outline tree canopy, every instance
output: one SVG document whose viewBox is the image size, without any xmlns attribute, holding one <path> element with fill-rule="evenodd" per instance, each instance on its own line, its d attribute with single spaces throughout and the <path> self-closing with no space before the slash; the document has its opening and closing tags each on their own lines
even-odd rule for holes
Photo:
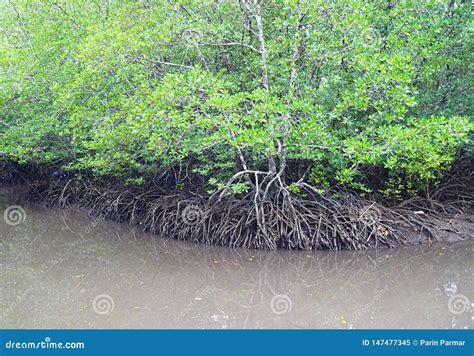
<svg viewBox="0 0 474 356">
<path fill-rule="evenodd" d="M 365 192 L 374 190 L 388 196 L 419 193 L 440 181 L 461 153 L 472 154 L 472 28 L 471 3 L 464 0 L 276 0 L 161 0 L 9 0 L 0 2 L 0 161 L 49 166 L 95 176 L 116 177 L 130 184 L 138 184 L 161 177 L 163 173 L 172 172 L 176 188 L 184 189 L 191 184 L 197 184 L 210 193 L 223 188 L 238 194 L 252 189 L 259 173 L 297 193 L 299 183 L 308 183 L 322 191 L 331 186 L 345 186 Z"/>
</svg>

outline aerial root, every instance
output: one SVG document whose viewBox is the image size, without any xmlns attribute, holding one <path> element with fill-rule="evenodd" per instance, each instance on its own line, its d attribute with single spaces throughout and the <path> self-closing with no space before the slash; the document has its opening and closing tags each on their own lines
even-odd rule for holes
<svg viewBox="0 0 474 356">
<path fill-rule="evenodd" d="M 343 194 L 338 200 L 320 194 L 309 184 L 300 184 L 298 196 L 278 184 L 265 192 L 264 186 L 239 199 L 235 197 L 223 195 L 216 199 L 208 199 L 182 193 L 171 193 L 158 189 L 148 190 L 144 188 L 125 189 L 119 185 L 115 187 L 86 180 L 54 181 L 33 183 L 26 197 L 29 201 L 63 208 L 75 206 L 87 209 L 91 215 L 139 226 L 142 230 L 168 238 L 192 241 L 206 244 L 263 249 L 274 249 L 278 248 L 308 250 L 319 249 L 340 250 L 344 249 L 359 250 L 375 247 L 393 247 L 421 241 L 431 241 L 436 239 L 436 225 L 430 217 L 434 215 L 460 208 L 433 201 L 432 203 L 441 210 L 435 210 L 427 206 L 421 210 L 421 200 L 411 200 L 394 207 L 386 207 L 372 201 L 364 200 L 352 194 Z"/>
</svg>

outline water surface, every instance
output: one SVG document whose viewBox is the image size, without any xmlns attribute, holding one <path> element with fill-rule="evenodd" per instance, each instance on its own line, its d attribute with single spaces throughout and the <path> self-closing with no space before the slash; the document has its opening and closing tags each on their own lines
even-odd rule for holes
<svg viewBox="0 0 474 356">
<path fill-rule="evenodd" d="M 473 293 L 473 240 L 444 245 L 440 244 L 407 247 L 393 250 L 329 252 L 260 251 L 198 245 L 187 242 L 161 239 L 128 226 L 89 217 L 84 212 L 49 209 L 21 204 L 25 212 L 25 222 L 14 226 L 5 223 L 3 212 L 16 201 L 0 195 L 0 328 L 471 328 Z"/>
</svg>

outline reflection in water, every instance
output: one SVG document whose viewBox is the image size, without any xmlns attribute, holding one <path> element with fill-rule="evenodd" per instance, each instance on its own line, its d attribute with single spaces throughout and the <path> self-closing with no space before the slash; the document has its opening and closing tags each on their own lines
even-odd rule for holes
<svg viewBox="0 0 474 356">
<path fill-rule="evenodd" d="M 472 278 L 472 240 L 449 245 L 419 246 L 388 250 L 325 252 L 260 251 L 198 245 L 187 242 L 162 239 L 143 233 L 129 226 L 88 217 L 84 213 L 25 206 L 26 216 L 24 223 L 16 226 L 7 225 L 0 215 L 0 327 L 19 328 L 215 328 L 470 328 L 472 324 L 472 308 L 469 302 L 474 302 Z M 2 198 L 0 202 L 0 214 L 13 202 Z M 462 296 L 461 309 L 453 309 L 451 303 Z"/>
</svg>

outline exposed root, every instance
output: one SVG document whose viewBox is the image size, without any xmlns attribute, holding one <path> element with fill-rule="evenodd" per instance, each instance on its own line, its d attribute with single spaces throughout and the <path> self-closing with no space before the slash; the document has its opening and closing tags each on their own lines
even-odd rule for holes
<svg viewBox="0 0 474 356">
<path fill-rule="evenodd" d="M 28 171 L 29 171 L 28 167 L 23 167 L 13 163 L 2 163 L 0 166 L 0 183 L 10 185 L 16 185 L 24 183 L 28 180 L 29 175 Z"/>
<path fill-rule="evenodd" d="M 122 187 L 77 180 L 60 181 L 54 180 L 33 183 L 26 197 L 31 201 L 59 207 L 77 206 L 88 209 L 90 214 L 120 222 L 141 226 L 143 230 L 165 237 L 208 244 L 263 249 L 329 249 L 333 250 L 350 249 L 359 250 L 374 247 L 393 247 L 423 241 L 430 242 L 439 239 L 438 230 L 440 226 L 438 219 L 452 211 L 461 211 L 464 205 L 449 204 L 433 200 L 411 200 L 392 208 L 383 206 L 375 202 L 364 200 L 352 194 L 342 194 L 337 200 L 320 194 L 311 185 L 299 182 L 300 193 L 296 195 L 279 183 L 279 179 L 255 172 L 246 172 L 255 175 L 255 189 L 242 199 L 226 196 L 224 192 L 210 199 L 182 193 L 174 194 L 158 189 L 151 190 L 143 188 L 126 189 Z"/>
</svg>

